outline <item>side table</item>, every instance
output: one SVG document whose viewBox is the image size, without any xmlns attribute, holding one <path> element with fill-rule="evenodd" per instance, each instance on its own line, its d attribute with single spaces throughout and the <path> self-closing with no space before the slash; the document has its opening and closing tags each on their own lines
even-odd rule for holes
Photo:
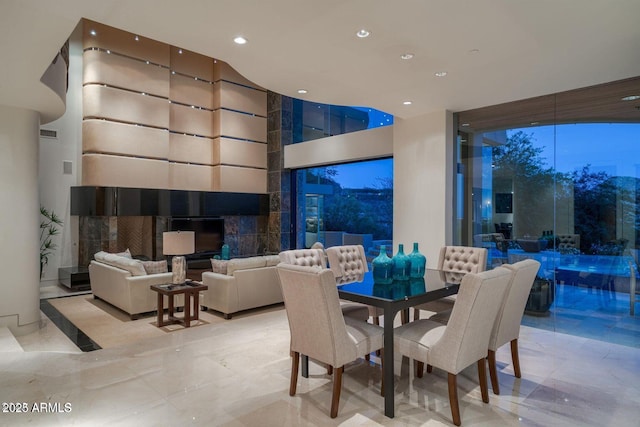
<svg viewBox="0 0 640 427">
<path fill-rule="evenodd" d="M 162 327 L 169 324 L 181 323 L 186 328 L 190 327 L 191 321 L 199 319 L 199 292 L 208 289 L 208 286 L 197 282 L 188 281 L 183 284 L 173 284 L 151 285 L 150 288 L 158 294 L 157 305 L 157 326 Z M 174 296 L 184 294 L 184 316 L 180 318 L 174 316 Z M 164 296 L 168 296 L 168 318 L 166 322 L 164 320 Z"/>
</svg>

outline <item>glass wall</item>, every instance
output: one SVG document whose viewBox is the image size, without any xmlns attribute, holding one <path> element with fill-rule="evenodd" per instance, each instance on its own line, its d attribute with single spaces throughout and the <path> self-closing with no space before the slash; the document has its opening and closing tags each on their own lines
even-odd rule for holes
<svg viewBox="0 0 640 427">
<path fill-rule="evenodd" d="M 377 249 L 381 244 L 389 245 L 392 238 L 393 212 L 393 162 L 391 158 L 304 169 L 296 171 L 297 203 L 297 238 L 296 247 L 310 247 L 317 241 L 323 243 L 325 247 L 347 244 L 360 244 L 364 246 L 367 255 L 378 254 Z"/>
<path fill-rule="evenodd" d="M 467 115 L 460 113 L 458 139 L 458 181 L 456 234 L 458 243 L 488 248 L 488 268 L 529 258 L 539 261 L 541 266 L 528 301 L 523 324 L 632 346 L 640 347 L 640 321 L 636 315 L 635 295 L 640 228 L 640 123 L 610 122 L 578 119 L 541 125 L 535 122 L 522 126 L 475 130 Z M 555 104 L 554 115 L 560 110 Z M 584 116 L 591 116 L 587 108 Z"/>
<path fill-rule="evenodd" d="M 367 107 L 355 107 L 323 104 L 294 99 L 293 104 L 293 143 L 297 143 L 368 129 L 385 126 L 393 125 L 393 115 Z"/>
</svg>

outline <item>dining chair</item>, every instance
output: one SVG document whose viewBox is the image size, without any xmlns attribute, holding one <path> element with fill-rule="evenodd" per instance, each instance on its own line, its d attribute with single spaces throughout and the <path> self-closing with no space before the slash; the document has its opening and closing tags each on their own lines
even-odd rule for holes
<svg viewBox="0 0 640 427">
<path fill-rule="evenodd" d="M 327 269 L 327 257 L 324 250 L 320 248 L 314 248 L 310 249 L 296 249 L 283 251 L 279 253 L 280 262 L 292 265 L 305 266 L 321 269 Z M 369 307 L 363 304 L 343 301 L 341 304 L 341 308 L 344 315 L 353 318 L 366 322 L 369 317 Z"/>
<path fill-rule="evenodd" d="M 489 402 L 486 372 L 486 360 L 489 341 L 496 317 L 511 277 L 511 271 L 499 266 L 495 269 L 478 273 L 467 273 L 462 279 L 454 306 L 449 321 L 446 325 L 427 319 L 422 319 L 397 327 L 394 332 L 394 350 L 416 361 L 417 373 L 418 378 L 422 375 L 423 364 L 445 370 L 448 374 L 448 391 L 453 421 L 458 427 L 461 423 L 457 389 L 457 375 L 465 368 L 476 362 L 478 370 L 480 388 L 483 402 Z"/>
<path fill-rule="evenodd" d="M 521 323 L 527 301 L 533 284 L 541 264 L 537 260 L 528 259 L 512 264 L 504 264 L 503 267 L 512 271 L 512 276 L 494 324 L 489 341 L 488 354 L 489 371 L 494 394 L 499 395 L 499 386 L 496 365 L 496 350 L 503 345 L 510 342 L 514 374 L 517 378 L 521 378 L 518 350 L 518 341 Z"/>
<path fill-rule="evenodd" d="M 344 284 L 363 281 L 365 273 L 369 271 L 364 248 L 362 245 L 345 245 L 343 246 L 334 246 L 326 249 L 326 255 L 329 263 L 329 267 L 333 272 L 336 278 L 337 284 Z M 380 325 L 380 318 L 383 314 L 383 310 L 379 307 L 367 306 L 369 316 L 373 318 L 374 324 Z"/>
<path fill-rule="evenodd" d="M 289 394 L 294 397 L 296 391 L 300 354 L 306 355 L 333 368 L 333 389 L 330 414 L 332 419 L 337 416 L 342 384 L 342 376 L 345 365 L 383 347 L 383 328 L 346 317 L 342 313 L 334 275 L 330 270 L 280 263 L 276 268 L 279 276 L 291 335 L 290 349 L 292 358 L 291 376 Z"/>
<path fill-rule="evenodd" d="M 486 270 L 486 263 L 488 252 L 486 248 L 482 248 L 461 246 L 445 246 L 440 249 L 437 269 L 450 275 L 452 279 L 459 281 L 466 273 L 478 273 Z M 456 295 L 453 295 L 423 304 L 414 307 L 414 320 L 418 320 L 420 316 L 420 310 L 430 311 L 436 313 L 452 309 L 456 299 Z"/>
</svg>

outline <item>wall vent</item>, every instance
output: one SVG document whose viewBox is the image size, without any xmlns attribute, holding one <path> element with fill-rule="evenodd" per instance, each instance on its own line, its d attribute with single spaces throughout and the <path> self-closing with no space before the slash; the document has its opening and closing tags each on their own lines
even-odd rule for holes
<svg viewBox="0 0 640 427">
<path fill-rule="evenodd" d="M 40 129 L 40 137 L 52 139 L 58 139 L 58 137 L 57 130 L 49 129 Z"/>
</svg>

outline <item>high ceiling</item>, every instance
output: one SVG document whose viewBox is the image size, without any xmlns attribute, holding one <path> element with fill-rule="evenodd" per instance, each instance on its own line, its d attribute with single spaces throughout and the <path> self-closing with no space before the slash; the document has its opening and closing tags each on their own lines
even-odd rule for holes
<svg viewBox="0 0 640 427">
<path fill-rule="evenodd" d="M 82 17 L 226 61 L 246 77 L 264 87 L 279 93 L 318 102 L 373 107 L 406 118 L 444 109 L 460 111 L 578 88 L 640 75 L 640 1 L 636 0 L 402 0 L 393 2 L 378 0 L 180 0 L 0 0 L 0 104 L 42 110 L 47 110 L 51 94 L 39 82 L 43 73 Z M 235 35 L 244 35 L 250 42 L 241 46 L 232 42 Z M 364 27 L 371 32 L 368 38 L 358 38 L 355 33 Z M 413 53 L 413 60 L 400 59 L 404 53 Z M 434 75 L 441 71 L 448 73 L 443 78 Z M 306 89 L 308 93 L 300 96 L 297 89 Z"/>
</svg>

